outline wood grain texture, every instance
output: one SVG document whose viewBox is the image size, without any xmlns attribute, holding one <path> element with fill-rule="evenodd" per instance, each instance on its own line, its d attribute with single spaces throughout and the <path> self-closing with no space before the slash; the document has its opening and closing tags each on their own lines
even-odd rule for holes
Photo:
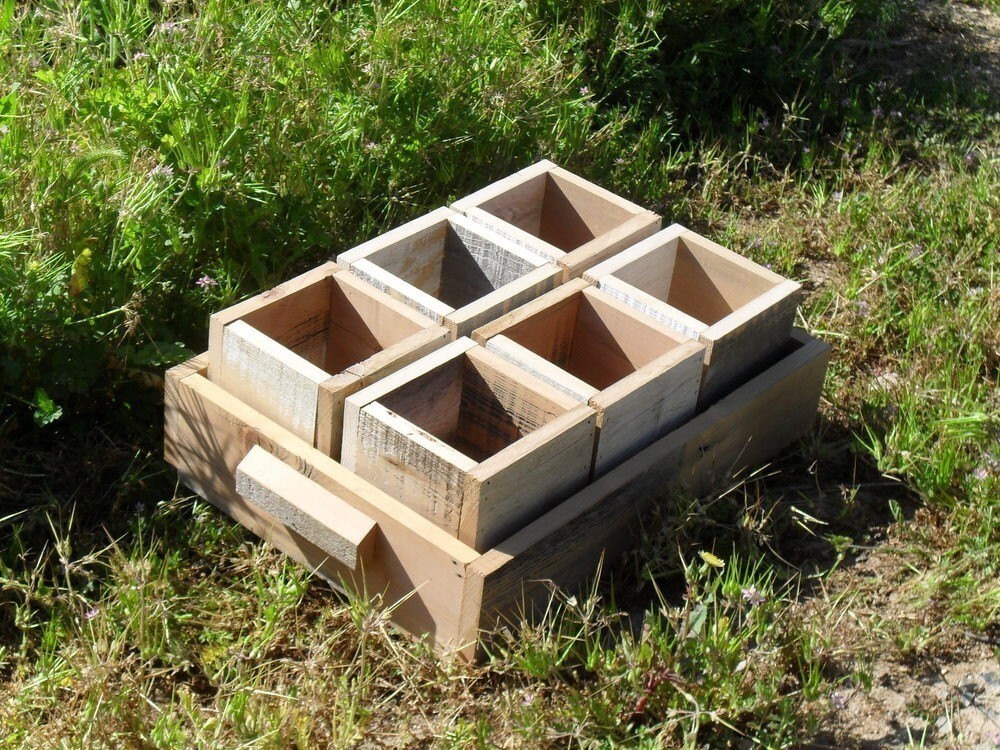
<svg viewBox="0 0 1000 750">
<path fill-rule="evenodd" d="M 351 264 L 351 272 L 389 296 L 408 305 L 421 314 L 438 323 L 442 323 L 446 314 L 453 312 L 453 307 L 438 299 L 431 293 L 426 292 L 379 266 L 367 258 L 361 258 Z"/>
<path fill-rule="evenodd" d="M 210 377 L 214 378 L 221 365 L 224 327 L 235 321 L 250 317 L 249 323 L 274 340 L 287 340 L 305 359 L 322 367 L 325 342 L 321 334 L 326 328 L 328 312 L 327 299 L 329 279 L 341 269 L 336 263 L 328 262 L 262 293 L 215 313 L 210 317 L 209 334 L 208 366 Z"/>
<path fill-rule="evenodd" d="M 637 520 L 652 504 L 667 501 L 672 487 L 699 494 L 727 479 L 734 472 L 771 457 L 810 428 L 823 385 L 829 347 L 797 330 L 793 336 L 795 350 L 707 411 L 657 441 L 528 526 L 502 542 L 471 564 L 470 575 L 482 576 L 485 585 L 477 605 L 484 611 L 481 627 L 489 629 L 496 620 L 514 616 L 523 605 L 544 604 L 550 592 L 547 582 L 566 587 L 574 587 L 594 573 L 599 560 L 614 561 L 621 552 L 634 546 Z"/>
<path fill-rule="evenodd" d="M 223 334 L 221 367 L 215 380 L 220 386 L 258 411 L 284 426 L 303 439 L 311 443 L 315 440 L 319 387 L 328 377 L 326 372 L 300 357 L 241 320 L 237 320 L 226 327 Z"/>
<path fill-rule="evenodd" d="M 259 446 L 254 446 L 236 468 L 235 489 L 240 496 L 263 510 L 353 571 L 358 571 L 362 560 L 371 560 L 374 549 L 375 522 L 334 494 L 321 487 L 272 455 Z"/>
<path fill-rule="evenodd" d="M 706 329 L 699 339 L 706 344 L 706 364 L 699 400 L 699 409 L 708 406 L 761 369 L 784 344 L 792 330 L 801 296 L 801 287 L 797 282 L 785 281 L 745 305 L 719 323 Z"/>
<path fill-rule="evenodd" d="M 487 350 L 528 371 L 538 378 L 583 404 L 587 404 L 592 396 L 596 394 L 598 390 L 547 359 L 501 334 L 497 334 L 489 339 L 486 343 Z"/>
<path fill-rule="evenodd" d="M 384 605 L 393 605 L 392 617 L 399 626 L 416 635 L 428 634 L 443 650 L 463 649 L 466 656 L 476 636 L 468 618 L 463 619 L 455 602 L 473 601 L 479 594 L 465 590 L 467 585 L 480 586 L 478 579 L 466 580 L 466 567 L 478 554 L 408 508 L 395 501 L 314 448 L 207 380 L 197 361 L 168 371 L 166 387 L 165 459 L 177 468 L 183 482 L 254 532 L 334 584 L 381 596 Z M 322 550 L 235 491 L 235 468 L 254 445 L 259 445 L 376 522 L 376 553 L 357 576 Z"/>
<path fill-rule="evenodd" d="M 554 418 L 485 460 L 468 472 L 462 509 L 459 538 L 474 549 L 487 550 L 586 484 L 589 478 L 594 446 L 596 415 L 589 406 L 580 405 Z"/>
<path fill-rule="evenodd" d="M 559 284 L 561 276 L 559 269 L 553 266 L 542 266 L 513 281 L 501 288 L 467 305 L 444 316 L 443 322 L 455 338 L 467 337 L 476 329 L 491 321 L 497 317 L 515 309 L 552 289 Z"/>
<path fill-rule="evenodd" d="M 593 477 L 600 477 L 628 458 L 690 419 L 695 414 L 701 381 L 704 346 L 695 342 L 686 342 L 647 363 L 628 375 L 594 395 L 588 403 L 598 414 L 597 446 L 594 458 Z"/>
</svg>

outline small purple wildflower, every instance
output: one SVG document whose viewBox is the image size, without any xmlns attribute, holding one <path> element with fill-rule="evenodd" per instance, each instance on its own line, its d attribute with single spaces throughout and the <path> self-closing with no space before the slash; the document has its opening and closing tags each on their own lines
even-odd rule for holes
<svg viewBox="0 0 1000 750">
<path fill-rule="evenodd" d="M 154 29 L 154 31 L 167 35 L 171 35 L 180 33 L 183 30 L 181 25 L 177 22 L 173 21 L 167 21 L 157 25 Z"/>
<path fill-rule="evenodd" d="M 366 63 L 362 65 L 361 70 L 364 74 L 369 75 L 371 74 L 373 67 L 370 62 L 366 62 Z"/>
<path fill-rule="evenodd" d="M 884 110 L 880 106 L 876 106 L 872 112 L 873 116 L 877 119 L 882 118 L 884 114 Z"/>
<path fill-rule="evenodd" d="M 870 311 L 870 304 L 865 300 L 854 300 L 853 306 L 856 312 L 863 317 L 867 317 Z"/>
<path fill-rule="evenodd" d="M 810 147 L 806 146 L 805 145 L 802 149 L 802 152 L 805 154 L 809 154 L 811 151 Z"/>
<path fill-rule="evenodd" d="M 846 708 L 848 703 L 848 699 L 843 693 L 837 692 L 833 692 L 830 696 L 831 703 L 835 709 L 842 710 Z"/>
<path fill-rule="evenodd" d="M 770 119 L 765 117 L 760 120 L 760 125 L 761 129 L 766 129 L 770 127 L 771 123 Z"/>
<path fill-rule="evenodd" d="M 158 164 L 150 170 L 149 175 L 154 178 L 161 177 L 170 178 L 174 176 L 174 170 L 170 165 Z"/>
<path fill-rule="evenodd" d="M 973 472 L 973 477 L 978 480 L 984 481 L 988 478 L 989 474 L 988 469 L 984 466 L 978 466 Z"/>
<path fill-rule="evenodd" d="M 764 603 L 766 600 L 765 596 L 756 588 L 756 586 L 751 584 L 750 586 L 746 587 L 741 590 L 741 596 L 743 600 L 750 604 L 751 607 L 758 606 Z"/>
<path fill-rule="evenodd" d="M 579 94 L 584 97 L 585 97 L 589 96 L 591 92 L 588 86 L 583 86 L 579 88 Z"/>
<path fill-rule="evenodd" d="M 979 156 L 975 151 L 971 151 L 965 154 L 964 159 L 967 165 L 974 166 L 978 164 L 979 160 Z"/>
<path fill-rule="evenodd" d="M 364 144 L 364 148 L 365 152 L 370 153 L 377 149 L 377 145 L 374 141 L 370 141 Z"/>
<path fill-rule="evenodd" d="M 84 616 L 87 621 L 93 620 L 99 613 L 98 607 L 91 607 L 85 612 Z"/>
<path fill-rule="evenodd" d="M 218 281 L 212 277 L 206 274 L 202 276 L 196 280 L 195 284 L 203 289 L 218 286 Z"/>
<path fill-rule="evenodd" d="M 149 58 L 149 54 L 145 52 L 142 51 L 135 53 L 132 57 L 133 62 L 136 62 L 145 59 Z"/>
<path fill-rule="evenodd" d="M 616 166 L 620 166 L 626 163 L 625 159 L 622 157 L 617 157 L 614 159 L 614 163 Z"/>
</svg>

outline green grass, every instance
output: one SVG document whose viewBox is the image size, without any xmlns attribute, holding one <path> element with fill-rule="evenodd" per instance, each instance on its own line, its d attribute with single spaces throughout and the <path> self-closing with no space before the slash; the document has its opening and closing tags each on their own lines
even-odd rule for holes
<svg viewBox="0 0 1000 750">
<path fill-rule="evenodd" d="M 374 3 L 234 2 L 138 4 L 114 0 L 20 4 L 7 0 L 0 11 L 0 747 L 338 747 L 361 743 L 455 747 L 727 746 L 744 742 L 786 748 L 838 727 L 836 694 L 869 685 L 875 660 L 947 659 L 967 633 L 994 640 L 1000 624 L 1000 428 L 997 263 L 1000 228 L 1000 92 L 960 29 L 939 19 L 949 6 L 856 2 Z M 543 156 L 551 159 L 804 283 L 800 323 L 834 346 L 817 428 L 785 455 L 706 498 L 666 497 L 626 559 L 604 561 L 604 576 L 588 592 L 556 592 L 539 622 L 510 622 L 492 636 L 486 664 L 451 664 L 393 631 L 382 602 L 342 597 L 187 493 L 161 458 L 162 369 L 205 347 L 208 314 Z M 879 560 L 885 577 L 867 582 L 855 575 L 859 557 Z"/>
</svg>

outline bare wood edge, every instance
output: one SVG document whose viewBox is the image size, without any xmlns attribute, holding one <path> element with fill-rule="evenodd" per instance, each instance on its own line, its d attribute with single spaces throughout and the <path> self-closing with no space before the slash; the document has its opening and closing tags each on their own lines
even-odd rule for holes
<svg viewBox="0 0 1000 750">
<path fill-rule="evenodd" d="M 622 281 L 612 274 L 602 277 L 598 283 L 598 289 L 610 296 L 631 307 L 648 319 L 653 321 L 661 327 L 669 329 L 691 340 L 699 340 L 708 326 L 698 319 L 626 282 Z"/>
<path fill-rule="evenodd" d="M 580 277 L 589 269 L 617 255 L 622 251 L 655 234 L 660 228 L 662 218 L 651 211 L 643 211 L 622 224 L 567 253 L 558 263 L 567 279 Z"/>
<path fill-rule="evenodd" d="M 589 283 L 581 279 L 574 279 L 564 283 L 488 323 L 473 330 L 471 336 L 473 340 L 482 345 L 486 343 L 490 338 L 530 318 L 548 308 L 562 302 L 589 287 Z"/>
<path fill-rule="evenodd" d="M 530 264 L 536 269 L 548 265 L 554 264 L 553 260 L 545 257 L 527 247 L 522 246 L 515 241 L 499 232 L 495 228 L 473 219 L 463 214 L 457 214 L 449 219 L 450 223 L 460 226 L 471 233 L 484 239 Z"/>
<path fill-rule="evenodd" d="M 658 377 L 665 371 L 687 365 L 693 368 L 697 362 L 697 376 L 700 381 L 702 362 L 705 348 L 703 344 L 690 340 L 686 340 L 677 347 L 657 357 L 645 365 L 604 389 L 595 393 L 590 400 L 591 406 L 603 412 L 609 404 L 614 403 L 651 379 Z"/>
<path fill-rule="evenodd" d="M 555 164 L 548 160 L 543 159 L 508 176 L 489 184 L 478 190 L 452 203 L 451 208 L 457 211 L 462 212 L 494 198 L 525 182 L 547 173 L 557 168 Z"/>
<path fill-rule="evenodd" d="M 336 460 L 339 460 L 342 445 L 344 400 L 362 387 L 361 377 L 346 372 L 328 378 L 319 384 L 317 399 L 317 411 L 315 432 L 317 449 Z"/>
<path fill-rule="evenodd" d="M 407 419 L 391 411 L 376 401 L 366 405 L 362 411 L 391 430 L 399 435 L 402 440 L 408 441 L 445 461 L 463 473 L 467 473 L 477 466 L 477 462 Z"/>
<path fill-rule="evenodd" d="M 331 260 L 321 265 L 274 287 L 212 314 L 209 320 L 209 344 L 207 354 L 208 377 L 213 378 L 222 368 L 222 343 L 224 327 L 244 317 L 250 313 L 268 306 L 300 291 L 304 288 L 334 275 L 344 269 Z"/>
<path fill-rule="evenodd" d="M 585 441 L 587 464 L 574 483 L 578 488 L 588 482 L 593 453 L 593 442 L 596 429 L 596 413 L 587 404 L 580 404 L 559 416 L 475 466 L 466 475 L 464 498 L 459 525 L 459 539 L 474 549 L 483 548 L 493 541 L 489 538 L 496 533 L 492 528 L 485 529 L 481 527 L 480 512 L 483 494 L 482 487 L 509 469 L 521 463 L 537 460 L 540 448 L 557 444 L 562 447 L 557 449 L 565 453 L 565 446 Z"/>
<path fill-rule="evenodd" d="M 573 397 L 524 369 L 482 346 L 476 345 L 465 352 L 471 360 L 480 362 L 496 372 L 509 378 L 514 382 L 520 384 L 529 390 L 553 403 L 560 408 L 567 410 L 573 410 L 580 406 L 580 402 Z M 522 440 L 527 439 L 538 430 L 531 433 Z M 483 462 L 489 462 L 499 453 Z M 544 429 L 548 425 L 544 425 L 538 429 Z M 517 440 L 514 445 L 519 444 L 521 440 Z M 501 453 L 509 449 L 505 448 Z"/>
<path fill-rule="evenodd" d="M 500 287 L 489 294 L 444 316 L 444 323 L 456 338 L 468 337 L 472 331 L 493 319 L 543 294 L 559 285 L 561 274 L 560 269 L 553 265 L 543 265 L 513 281 Z"/>
<path fill-rule="evenodd" d="M 463 214 L 476 223 L 486 227 L 524 248 L 528 252 L 551 263 L 555 263 L 566 255 L 565 251 L 527 231 L 476 206 L 464 210 Z"/>
<path fill-rule="evenodd" d="M 385 292 L 346 269 L 342 269 L 333 275 L 336 282 L 348 286 L 365 295 L 377 300 L 379 304 L 387 308 L 398 316 L 406 318 L 415 325 L 424 328 L 438 325 L 436 321 L 398 299 L 394 298 Z"/>
<path fill-rule="evenodd" d="M 659 333 L 668 337 L 680 345 L 689 343 L 693 340 L 681 332 L 662 323 L 650 317 L 618 297 L 599 287 L 589 286 L 583 290 L 584 296 L 598 302 L 633 320 L 637 324 L 654 330 Z M 656 299 L 647 295 L 651 301 Z"/>
<path fill-rule="evenodd" d="M 440 207 L 432 211 L 375 237 L 342 253 L 337 256 L 337 262 L 342 266 L 350 268 L 357 261 L 383 248 L 405 240 L 416 234 L 433 231 L 438 224 L 442 224 L 458 212 L 448 207 Z"/>
<path fill-rule="evenodd" d="M 489 339 L 485 345 L 487 350 L 493 352 L 512 364 L 522 368 L 583 404 L 587 404 L 590 399 L 598 393 L 597 389 L 553 363 L 502 334 L 497 334 Z"/>
<path fill-rule="evenodd" d="M 682 470 L 685 463 L 692 472 L 700 469 L 690 456 L 699 453 L 703 436 L 736 412 L 753 404 L 757 398 L 792 378 L 804 380 L 809 392 L 797 391 L 804 398 L 799 420 L 791 431 L 766 436 L 785 446 L 804 433 L 813 421 L 829 356 L 829 345 L 796 328 L 791 339 L 801 344 L 798 349 L 700 415 L 649 446 L 471 563 L 469 573 L 483 578 L 484 586 L 478 606 L 487 608 L 480 622 L 480 633 L 492 628 L 498 616 L 511 616 L 521 597 L 508 596 L 506 600 L 493 602 L 486 596 L 491 580 L 504 574 L 505 568 L 525 566 L 524 575 L 514 575 L 523 582 L 529 578 L 551 579 L 550 571 L 536 569 L 528 574 L 530 552 L 544 550 L 575 530 L 592 531 L 587 520 L 599 512 L 602 505 L 617 504 L 614 513 L 607 516 L 621 529 L 626 529 L 672 487 L 692 487 L 696 489 L 703 478 Z M 583 565 L 575 565 L 571 571 L 553 582 L 559 585 L 573 585 L 593 573 Z M 642 478 L 648 476 L 656 480 L 657 492 L 643 490 Z M 768 424 L 756 424 L 751 427 L 758 430 L 779 429 Z M 610 530 L 606 547 L 611 547 L 615 530 Z M 637 492 L 626 491 L 636 486 L 641 489 Z"/>
<path fill-rule="evenodd" d="M 451 332 L 443 326 L 436 325 L 417 332 L 373 355 L 362 362 L 348 367 L 346 371 L 360 377 L 363 388 L 391 374 L 449 343 L 451 339 Z"/>
<path fill-rule="evenodd" d="M 690 230 L 679 224 L 675 223 L 647 237 L 607 259 L 585 270 L 581 277 L 597 286 L 602 278 L 612 274 L 622 267 L 631 263 L 650 252 L 658 249 L 686 235 Z"/>
<path fill-rule="evenodd" d="M 784 281 L 783 277 L 740 254 L 689 229 L 682 238 L 685 243 L 690 244 L 706 252 L 713 254 L 722 259 L 733 263 L 742 269 L 759 277 L 772 284 L 779 284 Z"/>
<path fill-rule="evenodd" d="M 716 323 L 706 328 L 701 334 L 701 339 L 707 342 L 714 342 L 750 324 L 760 315 L 771 308 L 786 304 L 798 305 L 801 289 L 801 285 L 797 282 L 786 280 L 780 282 L 777 286 L 750 301 Z M 706 355 L 706 363 L 710 363 L 711 351 Z"/>
<path fill-rule="evenodd" d="M 372 262 L 366 257 L 354 261 L 351 266 L 351 272 L 360 277 L 367 283 L 375 287 L 392 298 L 415 309 L 422 315 L 429 318 L 436 323 L 441 323 L 445 316 L 454 310 L 453 308 Z"/>
<path fill-rule="evenodd" d="M 586 179 L 559 166 L 554 165 L 550 171 L 553 175 L 573 184 L 579 188 L 585 190 L 602 199 L 626 211 L 631 214 L 636 215 L 646 212 L 642 207 Z"/>
<path fill-rule="evenodd" d="M 237 491 L 248 501 L 257 505 L 330 556 L 355 572 L 364 559 L 371 559 L 375 541 L 376 522 L 336 495 L 304 476 L 258 445 L 253 447 L 236 468 L 235 479 Z"/>
</svg>

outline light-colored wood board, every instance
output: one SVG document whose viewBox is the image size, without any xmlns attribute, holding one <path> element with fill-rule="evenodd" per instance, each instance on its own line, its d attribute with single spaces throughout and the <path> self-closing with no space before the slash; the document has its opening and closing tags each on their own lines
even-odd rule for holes
<svg viewBox="0 0 1000 750">
<path fill-rule="evenodd" d="M 470 304 L 445 315 L 443 323 L 451 330 L 455 338 L 467 337 L 476 329 L 554 288 L 561 282 L 561 271 L 553 266 L 542 266 Z"/>
<path fill-rule="evenodd" d="M 750 303 L 719 323 L 703 332 L 701 339 L 706 345 L 706 366 L 702 381 L 699 409 L 715 401 L 759 369 L 780 349 L 792 330 L 800 297 L 800 284 L 787 280 Z"/>
<path fill-rule="evenodd" d="M 425 422 L 423 428 L 432 433 L 436 429 L 426 423 L 436 417 L 440 420 L 457 420 L 457 410 L 450 405 L 457 401 L 460 382 L 456 372 L 462 365 L 461 356 L 475 345 L 471 339 L 465 338 L 450 343 L 432 352 L 362 389 L 345 400 L 342 451 L 342 463 L 350 470 L 354 470 L 355 457 L 358 449 L 357 440 L 360 412 L 364 406 L 384 398 L 395 391 L 404 390 L 399 398 L 413 398 L 413 405 L 398 404 L 400 410 L 412 413 L 416 409 L 424 408 L 429 410 L 425 419 L 418 414 L 414 419 Z M 418 387 L 412 386 L 413 382 L 422 380 Z M 437 431 L 447 430 L 447 426 L 442 425 Z M 425 397 L 421 397 L 420 388 L 424 391 Z M 437 378 L 430 377 L 437 371 Z"/>
<path fill-rule="evenodd" d="M 684 343 L 684 338 L 664 327 L 657 325 L 641 313 L 611 296 L 595 289 L 581 291 L 582 300 L 579 309 L 570 357 L 565 367 L 571 373 L 598 389 L 607 388 L 664 353 Z"/>
<path fill-rule="evenodd" d="M 485 613 L 480 627 L 488 629 L 496 619 L 513 616 L 521 606 L 543 603 L 549 596 L 548 583 L 572 588 L 593 574 L 602 555 L 607 567 L 624 550 L 634 547 L 636 522 L 653 503 L 666 501 L 673 486 L 698 493 L 725 479 L 727 474 L 771 457 L 806 431 L 812 423 L 821 392 L 829 351 L 828 346 L 797 331 L 794 335 L 800 347 L 704 413 L 654 443 L 523 529 L 501 542 L 470 565 L 470 574 L 484 577 L 483 597 L 474 603 Z"/>
<path fill-rule="evenodd" d="M 468 645 L 476 635 L 470 631 L 469 618 L 456 611 L 455 602 L 475 600 L 475 592 L 466 592 L 465 568 L 478 554 L 425 519 L 367 483 L 286 430 L 259 414 L 190 368 L 168 371 L 165 440 L 165 455 L 189 487 L 233 516 L 237 521 L 327 579 L 382 598 L 384 605 L 394 605 L 393 619 L 400 627 L 414 634 L 428 633 L 444 649 Z M 364 569 L 364 580 L 356 579 L 350 571 L 269 514 L 238 496 L 234 486 L 234 469 L 252 447 L 258 444 L 373 519 L 378 526 L 376 542 L 378 553 Z"/>
<path fill-rule="evenodd" d="M 443 244 L 448 228 L 447 220 L 457 213 L 448 207 L 441 207 L 369 240 L 339 255 L 338 262 L 342 267 L 352 267 L 357 260 L 379 258 L 376 264 L 397 274 L 412 278 L 419 284 L 426 274 L 428 280 L 434 277 L 436 263 L 440 263 L 439 247 Z"/>
<path fill-rule="evenodd" d="M 453 308 L 367 259 L 362 257 L 351 265 L 351 272 L 389 296 L 406 304 L 436 323 L 441 323 L 446 315 L 451 312 Z"/>
<path fill-rule="evenodd" d="M 250 298 L 211 315 L 209 329 L 208 369 L 210 377 L 214 378 L 217 371 L 221 366 L 223 333 L 226 326 L 258 311 L 265 311 L 268 307 L 297 298 L 299 293 L 317 284 L 323 286 L 326 280 L 342 269 L 331 261 L 322 265 Z M 302 322 L 301 312 L 292 318 L 297 324 Z M 272 316 L 278 324 L 283 316 Z M 276 329 L 275 333 L 279 338 L 282 332 Z M 321 310 L 314 314 L 323 315 L 325 311 Z M 306 314 L 307 321 L 313 316 Z M 292 301 L 293 306 L 300 304 Z"/>
<path fill-rule="evenodd" d="M 613 228 L 567 254 L 558 261 L 566 279 L 582 277 L 587 271 L 599 263 L 603 262 L 657 232 L 661 225 L 661 217 L 651 212 L 646 211 L 629 219 L 618 227 Z"/>
<path fill-rule="evenodd" d="M 506 361 L 482 347 L 477 346 L 466 351 L 467 361 L 479 371 L 490 384 L 495 397 L 514 418 L 523 432 L 528 432 L 546 423 L 556 416 L 579 405 L 575 398 L 534 377 L 517 366 Z"/>
<path fill-rule="evenodd" d="M 602 277 L 597 286 L 603 292 L 626 304 L 655 321 L 693 340 L 698 340 L 708 327 L 705 323 L 627 283 L 618 280 L 614 275 Z"/>
<path fill-rule="evenodd" d="M 621 270 L 648 256 L 658 264 L 651 269 L 656 276 L 669 278 L 673 264 L 673 258 L 670 254 L 672 248 L 675 248 L 679 238 L 690 232 L 684 226 L 675 223 L 648 236 L 588 269 L 583 273 L 582 278 L 594 285 L 598 285 L 601 279 L 609 275 L 616 274 Z"/>
<path fill-rule="evenodd" d="M 367 359 L 347 368 L 346 372 L 356 375 L 361 378 L 363 385 L 368 385 L 423 357 L 427 354 L 440 348 L 451 341 L 451 333 L 446 327 L 436 325 L 421 330 L 373 355 Z"/>
<path fill-rule="evenodd" d="M 593 213 L 607 212 L 607 207 L 612 206 L 623 216 L 640 214 L 644 211 L 642 207 L 622 197 L 559 166 L 553 166 L 549 173 L 561 186 L 573 188 L 593 202 Z"/>
<path fill-rule="evenodd" d="M 553 325 L 557 322 L 552 319 L 561 316 L 560 309 L 565 306 L 575 307 L 577 303 L 576 294 L 588 287 L 589 283 L 581 279 L 575 279 L 557 286 L 552 290 L 520 306 L 473 331 L 471 337 L 482 346 L 494 335 L 505 333 L 525 322 L 534 319 L 537 315 L 552 315 L 545 321 L 547 325 Z M 569 317 L 575 317 L 575 311 Z"/>
<path fill-rule="evenodd" d="M 664 301 L 711 326 L 774 286 L 773 274 L 734 253 L 722 249 L 718 252 L 706 247 L 694 233 L 687 233 L 679 241 L 668 293 Z M 644 287 L 642 282 L 636 280 L 633 285 L 659 296 L 659 291 Z"/>
<path fill-rule="evenodd" d="M 347 397 L 361 389 L 363 385 L 360 377 L 349 373 L 340 373 L 325 380 L 319 384 L 317 399 L 316 432 L 315 444 L 317 449 L 336 460 L 340 461 L 342 444 L 344 403 Z"/>
<path fill-rule="evenodd" d="M 226 327 L 223 336 L 221 369 L 215 378 L 219 385 L 252 407 L 286 427 L 306 441 L 313 443 L 315 436 L 319 385 L 328 378 L 327 373 L 284 347 L 241 320 L 237 320 Z"/>
<path fill-rule="evenodd" d="M 476 206 L 465 209 L 464 215 L 482 226 L 486 227 L 544 261 L 554 263 L 566 255 L 564 251 L 547 242 L 514 224 L 506 222 Z"/>
<path fill-rule="evenodd" d="M 508 223 L 537 235 L 544 193 L 546 175 L 556 166 L 548 160 L 542 160 L 534 164 L 489 185 L 453 203 L 452 208 L 463 213 L 473 207 L 478 207 Z"/>
<path fill-rule="evenodd" d="M 545 424 L 480 464 L 468 472 L 459 538 L 474 549 L 487 550 L 586 484 L 589 478 L 594 446 L 596 415 L 589 406 L 579 405 Z"/>
<path fill-rule="evenodd" d="M 433 435 L 376 402 L 365 406 L 361 412 L 358 429 L 357 448 L 354 458 L 355 473 L 454 536 L 458 535 L 465 475 L 476 463 Z"/>
<path fill-rule="evenodd" d="M 235 491 L 249 502 L 259 507 L 351 570 L 357 571 L 362 560 L 371 560 L 374 549 L 375 522 L 339 497 L 318 485 L 259 446 L 254 446 L 236 468 L 235 479 Z"/>
<path fill-rule="evenodd" d="M 487 350 L 520 367 L 583 404 L 588 403 L 589 399 L 598 392 L 596 388 L 577 378 L 562 368 L 521 345 L 501 333 L 489 339 L 486 343 Z"/>
<path fill-rule="evenodd" d="M 690 419 L 695 413 L 702 376 L 703 346 L 695 342 L 687 342 L 666 353 L 592 397 L 588 403 L 599 413 L 593 476 L 601 476 L 653 442 Z"/>
<path fill-rule="evenodd" d="M 325 369 L 331 373 L 337 373 L 365 361 L 419 331 L 435 325 L 434 321 L 345 270 L 335 275 L 331 283 L 331 294 L 328 337 L 329 341 Z"/>
</svg>

